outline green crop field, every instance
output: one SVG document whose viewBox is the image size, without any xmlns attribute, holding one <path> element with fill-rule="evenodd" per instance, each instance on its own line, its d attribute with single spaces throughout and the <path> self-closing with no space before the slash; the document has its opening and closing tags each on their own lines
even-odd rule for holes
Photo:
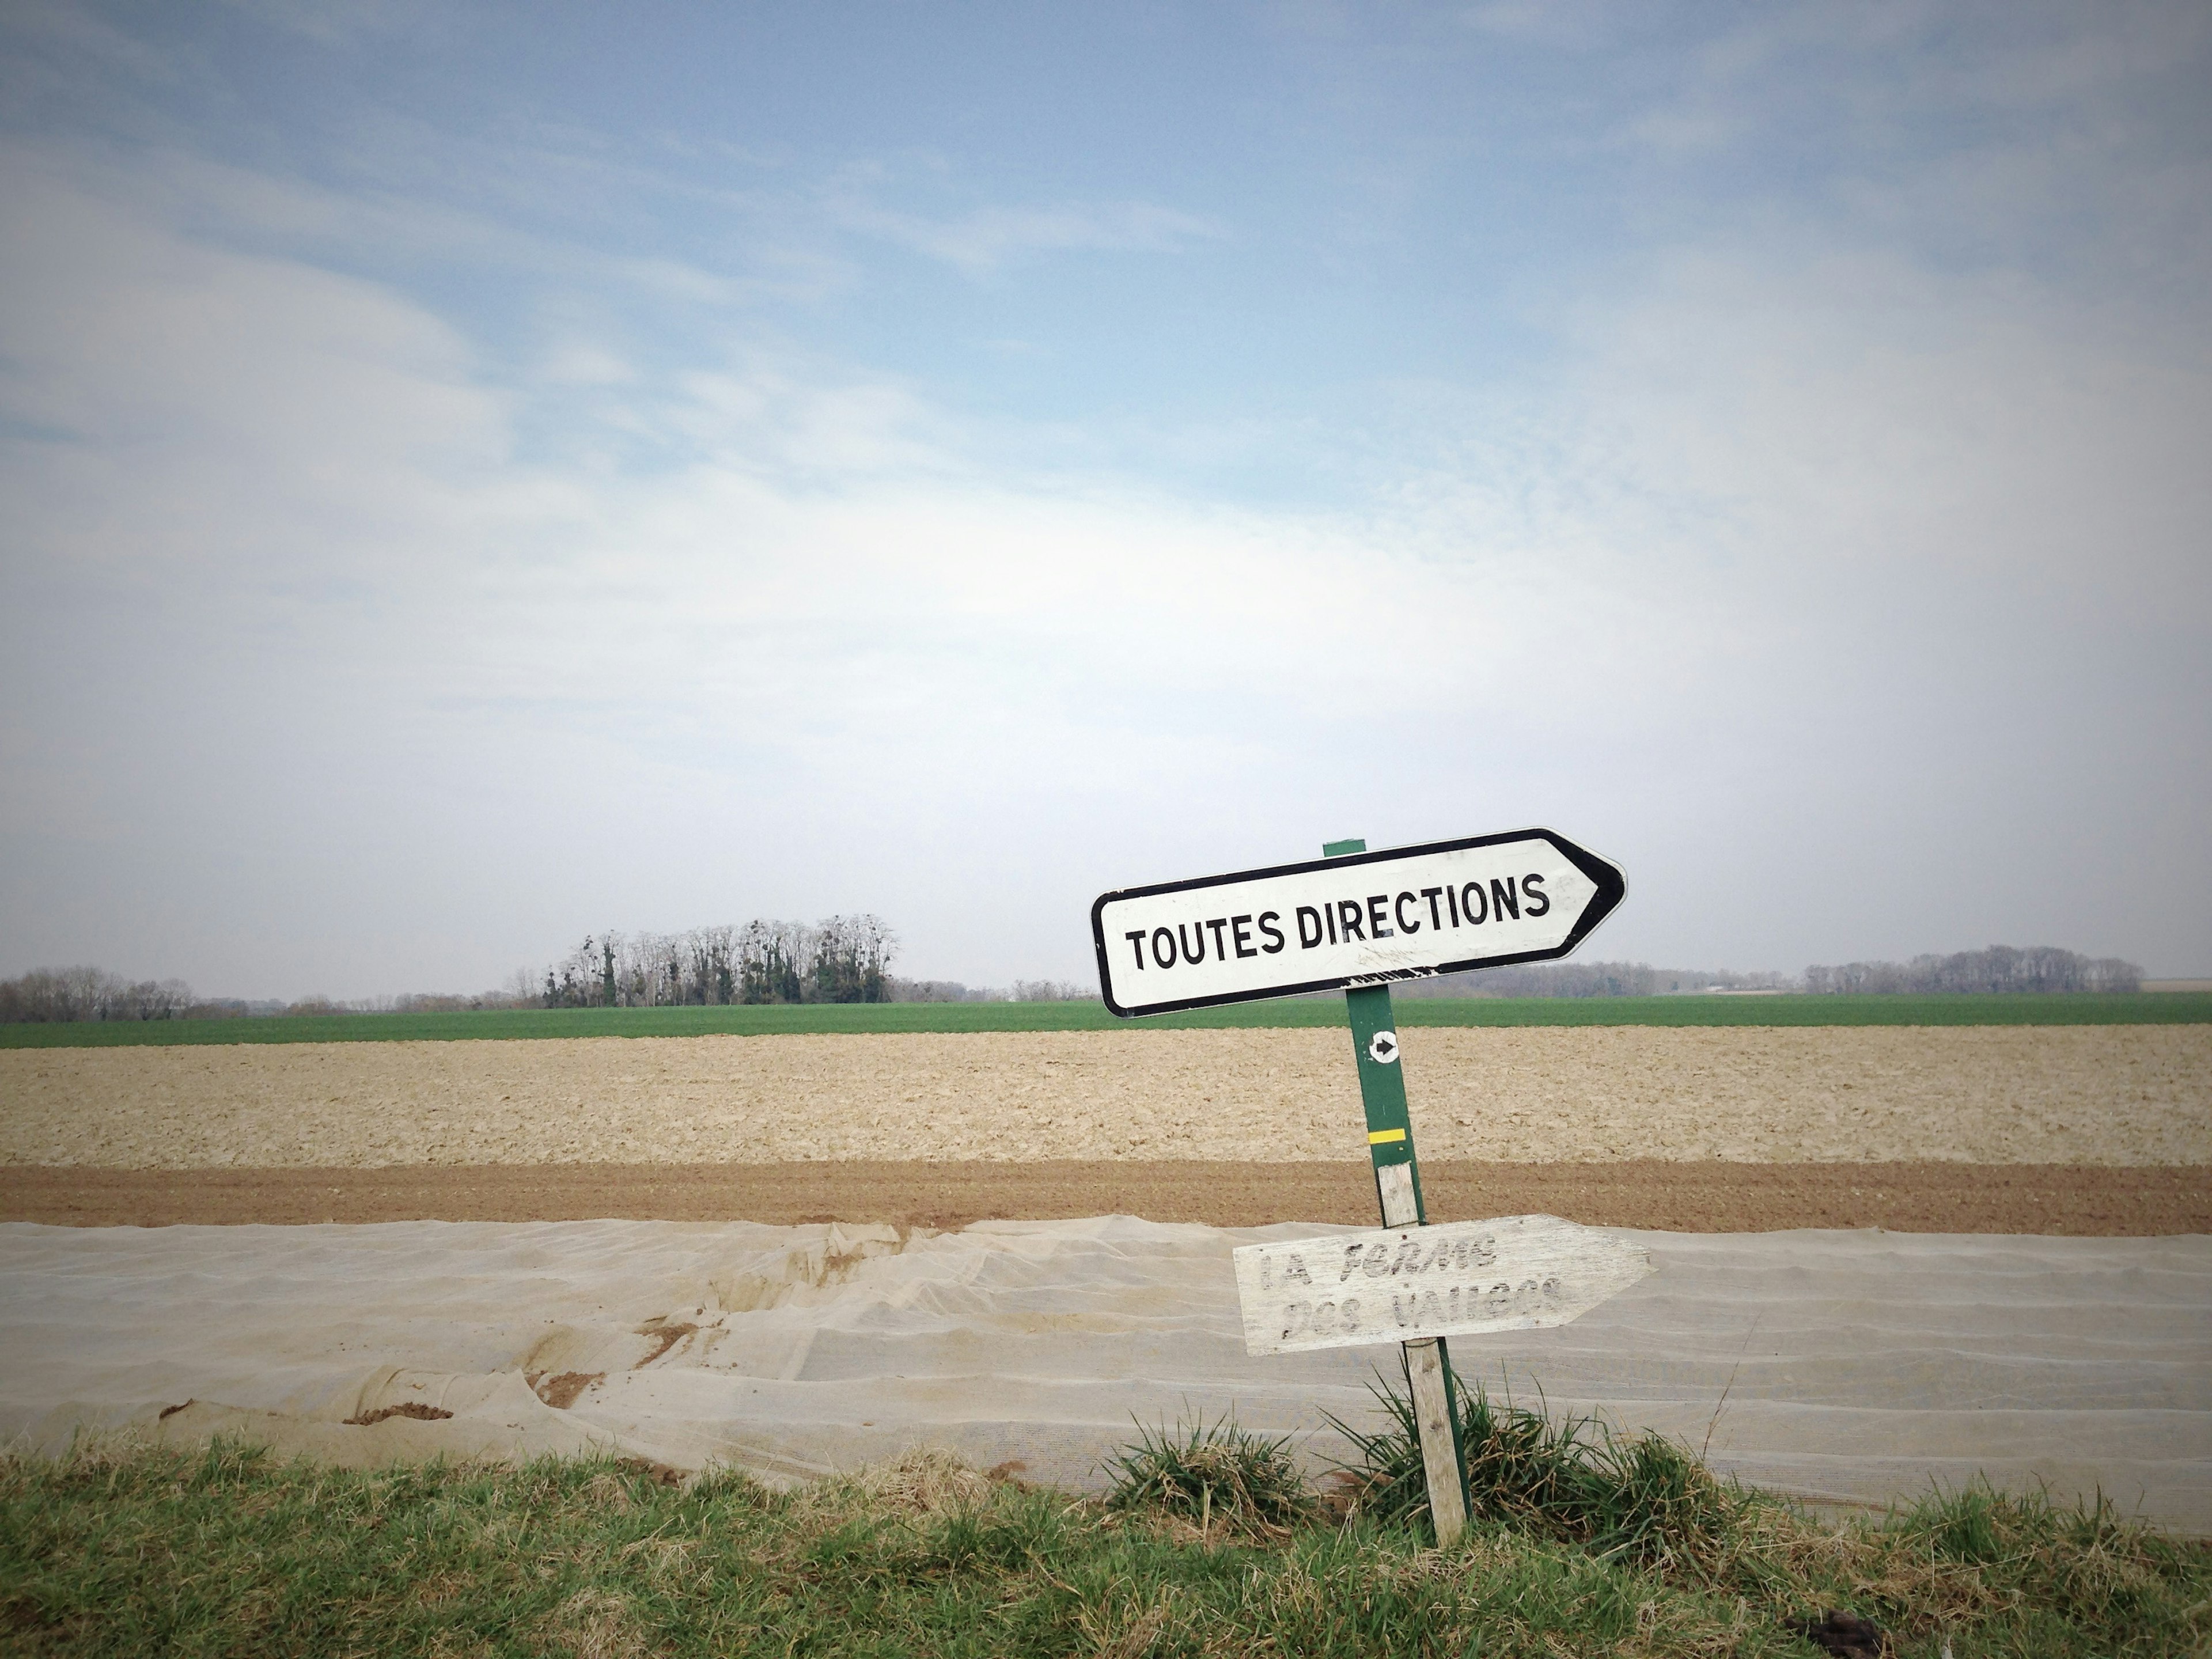
<svg viewBox="0 0 2212 1659">
<path fill-rule="evenodd" d="M 878 1004 L 544 1010 L 0 1025 L 0 1048 L 294 1042 L 502 1040 L 562 1037 L 1011 1031 L 1334 1026 L 1346 1018 L 1340 997 L 1296 998 L 1121 1022 L 1096 1002 Z M 2085 994 L 2043 995 L 1820 996 L 1679 996 L 1561 999 L 1399 999 L 1395 1015 L 1401 1026 L 1750 1026 L 1978 1025 L 2212 1023 L 2212 994 Z"/>
</svg>

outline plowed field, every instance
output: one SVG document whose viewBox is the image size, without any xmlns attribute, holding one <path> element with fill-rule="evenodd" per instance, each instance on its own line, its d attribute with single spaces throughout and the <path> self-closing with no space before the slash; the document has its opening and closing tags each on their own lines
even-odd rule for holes
<svg viewBox="0 0 2212 1659">
<path fill-rule="evenodd" d="M 892 1220 L 951 1225 L 986 1215 L 1041 1218 L 1116 1212 L 1236 1225 L 1280 1218 L 1364 1221 L 1373 1210 L 1348 1036 L 1328 1030 L 1138 1030 L 135 1048 L 0 1051 L 0 1218 L 109 1224 L 586 1217 Z M 1441 1217 L 1542 1209 L 1595 1223 L 1702 1231 L 1877 1225 L 1913 1231 L 2133 1233 L 2212 1231 L 2212 1026 L 1408 1029 L 1404 1057 L 1432 1210 Z"/>
<path fill-rule="evenodd" d="M 0 1164 L 149 1169 L 538 1164 L 775 1164 L 821 1159 L 1340 1161 L 1362 1152 L 1361 1117 L 1347 1035 L 1326 1030 L 1143 1030 L 25 1050 L 0 1052 Z M 1752 1163 L 1953 1162 L 2140 1166 L 2212 1164 L 2212 1025 L 2125 1027 L 1411 1029 L 1402 1037 L 1416 1132 L 1425 1159 L 1536 1164 L 1648 1159 Z"/>
</svg>

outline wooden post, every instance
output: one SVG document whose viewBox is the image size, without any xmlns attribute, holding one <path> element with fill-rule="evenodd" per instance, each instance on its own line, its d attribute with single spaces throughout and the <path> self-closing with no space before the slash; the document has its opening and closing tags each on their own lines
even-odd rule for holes
<svg viewBox="0 0 2212 1659">
<path fill-rule="evenodd" d="M 1399 1229 L 1426 1224 L 1390 996 L 1386 986 L 1347 988 L 1346 995 L 1382 1224 Z M 1435 1533 L 1440 1547 L 1453 1544 L 1464 1528 L 1469 1505 L 1463 1455 L 1459 1442 L 1455 1395 L 1445 1340 L 1434 1337 L 1403 1343 Z M 1365 851 L 1364 838 L 1324 843 L 1323 856 L 1334 857 Z"/>
</svg>

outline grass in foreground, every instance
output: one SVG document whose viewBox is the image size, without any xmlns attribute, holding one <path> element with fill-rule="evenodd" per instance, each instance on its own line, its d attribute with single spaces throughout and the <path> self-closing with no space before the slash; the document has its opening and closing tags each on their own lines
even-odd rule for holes
<svg viewBox="0 0 2212 1659">
<path fill-rule="evenodd" d="M 881 1004 L 544 1010 L 0 1024 L 0 1048 L 296 1042 L 495 1040 L 566 1037 L 1249 1028 L 1340 1027 L 1346 1019 L 1341 996 L 1288 999 L 1122 1021 L 1095 1002 Z M 2052 1025 L 2212 1023 L 2212 993 L 2033 994 L 1696 996 L 1548 999 L 1399 997 L 1396 1021 L 1402 1027 L 1644 1025 L 1664 1026 Z"/>
<path fill-rule="evenodd" d="M 1768 1500 L 1723 1488 L 1676 1452 L 1707 1524 L 1633 1540 L 1535 1502 L 1530 1488 L 1484 1514 L 1457 1548 L 1441 1553 L 1386 1501 L 1375 1470 L 1352 1475 L 1334 1504 L 1282 1486 L 1282 1447 L 1219 1427 L 1152 1437 L 1124 1455 L 1117 1492 L 1100 1501 L 994 1481 L 927 1452 L 844 1482 L 779 1495 L 727 1473 L 671 1486 L 642 1465 L 589 1461 L 339 1472 L 240 1449 L 84 1451 L 58 1461 L 0 1460 L 0 1650 L 27 1655 L 1158 1655 L 1808 1656 L 1818 1652 L 1791 1626 L 1843 1608 L 1889 1627 L 1899 1656 L 2176 1656 L 2201 1652 L 2212 1626 L 2209 1553 L 2092 1513 L 1975 1492 L 1929 1501 L 1886 1523 L 1825 1528 Z"/>
</svg>

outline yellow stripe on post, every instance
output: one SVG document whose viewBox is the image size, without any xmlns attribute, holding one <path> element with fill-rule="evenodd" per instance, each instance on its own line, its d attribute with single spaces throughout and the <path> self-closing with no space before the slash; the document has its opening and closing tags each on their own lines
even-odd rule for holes
<svg viewBox="0 0 2212 1659">
<path fill-rule="evenodd" d="M 1408 1136 L 1406 1128 L 1400 1127 L 1371 1132 L 1367 1135 L 1370 1146 L 1405 1141 Z"/>
</svg>

